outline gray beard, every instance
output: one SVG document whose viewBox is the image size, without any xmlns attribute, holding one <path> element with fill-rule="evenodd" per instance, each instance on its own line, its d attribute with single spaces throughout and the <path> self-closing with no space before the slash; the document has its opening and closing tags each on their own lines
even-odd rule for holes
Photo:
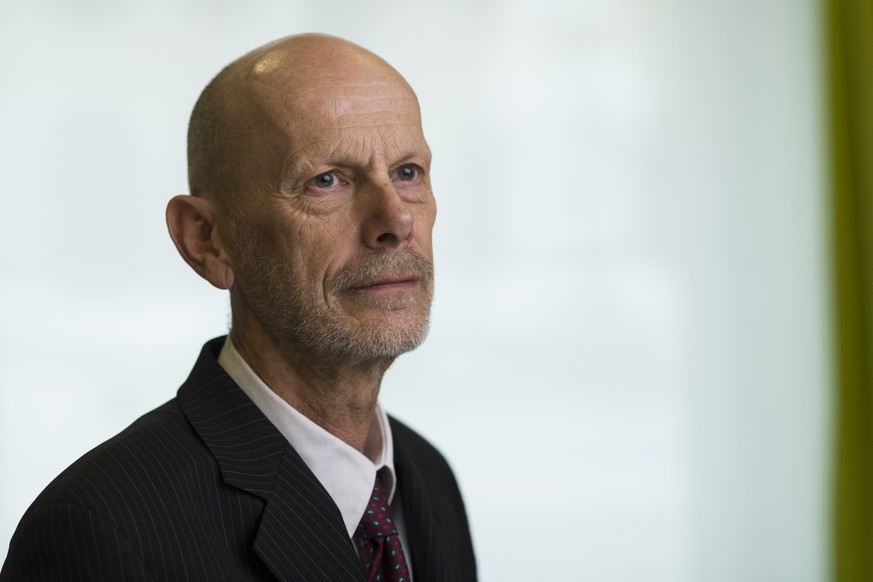
<svg viewBox="0 0 873 582">
<path fill-rule="evenodd" d="M 381 307 L 387 310 L 405 308 L 412 312 L 403 326 L 387 325 L 381 321 L 355 321 L 332 310 L 324 303 L 314 301 L 286 259 L 269 257 L 261 253 L 256 233 L 238 222 L 236 232 L 236 251 L 235 271 L 242 266 L 243 281 L 248 284 L 242 291 L 253 314 L 261 324 L 280 344 L 326 359 L 392 359 L 419 346 L 428 334 L 430 305 L 433 291 L 433 265 L 420 254 L 409 248 L 391 252 L 373 252 L 357 263 L 344 268 L 329 283 L 329 290 L 338 293 L 386 274 L 415 272 L 426 291 L 425 296 L 400 302 L 388 300 Z"/>
</svg>

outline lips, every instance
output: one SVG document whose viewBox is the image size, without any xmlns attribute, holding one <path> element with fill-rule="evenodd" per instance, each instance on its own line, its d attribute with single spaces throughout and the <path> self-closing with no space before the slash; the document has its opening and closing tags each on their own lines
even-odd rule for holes
<svg viewBox="0 0 873 582">
<path fill-rule="evenodd" d="M 407 248 L 392 254 L 376 253 L 368 255 L 356 262 L 341 269 L 330 282 L 330 288 L 335 292 L 361 292 L 409 288 L 423 284 L 428 288 L 433 278 L 433 267 L 431 262 L 412 249 Z"/>
<path fill-rule="evenodd" d="M 353 290 L 366 290 L 397 287 L 413 285 L 417 284 L 420 278 L 418 275 L 411 275 L 409 276 L 401 276 L 397 277 L 393 276 L 385 277 L 381 277 L 369 282 L 352 287 Z"/>
</svg>

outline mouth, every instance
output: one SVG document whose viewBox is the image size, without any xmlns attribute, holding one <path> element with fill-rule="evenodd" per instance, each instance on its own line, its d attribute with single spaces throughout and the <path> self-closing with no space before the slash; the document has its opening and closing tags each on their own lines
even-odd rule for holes
<svg viewBox="0 0 873 582">
<path fill-rule="evenodd" d="M 351 287 L 350 291 L 361 292 L 368 292 L 389 291 L 397 289 L 405 289 L 418 285 L 419 279 L 418 275 L 382 277 L 369 282 Z"/>
<path fill-rule="evenodd" d="M 361 300 L 382 302 L 389 301 L 412 301 L 413 297 L 424 291 L 430 293 L 433 277 L 433 269 L 432 262 L 414 250 L 407 248 L 396 253 L 387 254 L 375 253 L 367 255 L 341 269 L 333 276 L 328 285 L 334 293 L 346 296 L 350 299 L 356 296 Z"/>
</svg>

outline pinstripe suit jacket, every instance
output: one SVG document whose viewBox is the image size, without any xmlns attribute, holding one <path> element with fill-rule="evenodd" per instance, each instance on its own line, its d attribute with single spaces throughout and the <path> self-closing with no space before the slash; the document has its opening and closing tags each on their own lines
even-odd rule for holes
<svg viewBox="0 0 873 582">
<path fill-rule="evenodd" d="M 361 582 L 365 575 L 347 533 L 337 506 L 288 442 L 216 363 L 223 337 L 206 343 L 194 369 L 173 400 L 139 419 L 123 432 L 85 455 L 54 480 L 27 510 L 12 539 L 0 581 L 55 580 L 166 580 L 241 581 L 256 580 Z M 475 563 L 464 506 L 453 474 L 440 454 L 412 430 L 391 418 L 395 447 L 395 463 L 416 582 L 443 581 L 464 582 L 476 579 Z"/>
</svg>

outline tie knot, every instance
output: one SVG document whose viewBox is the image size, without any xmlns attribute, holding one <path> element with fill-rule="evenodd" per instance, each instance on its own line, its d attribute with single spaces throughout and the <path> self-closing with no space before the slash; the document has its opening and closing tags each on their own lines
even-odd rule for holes
<svg viewBox="0 0 873 582">
<path fill-rule="evenodd" d="M 397 535 L 397 531 L 395 525 L 391 516 L 387 498 L 379 478 L 377 476 L 370 500 L 362 518 L 358 526 L 358 534 L 367 539 L 373 539 L 388 536 Z"/>
</svg>

